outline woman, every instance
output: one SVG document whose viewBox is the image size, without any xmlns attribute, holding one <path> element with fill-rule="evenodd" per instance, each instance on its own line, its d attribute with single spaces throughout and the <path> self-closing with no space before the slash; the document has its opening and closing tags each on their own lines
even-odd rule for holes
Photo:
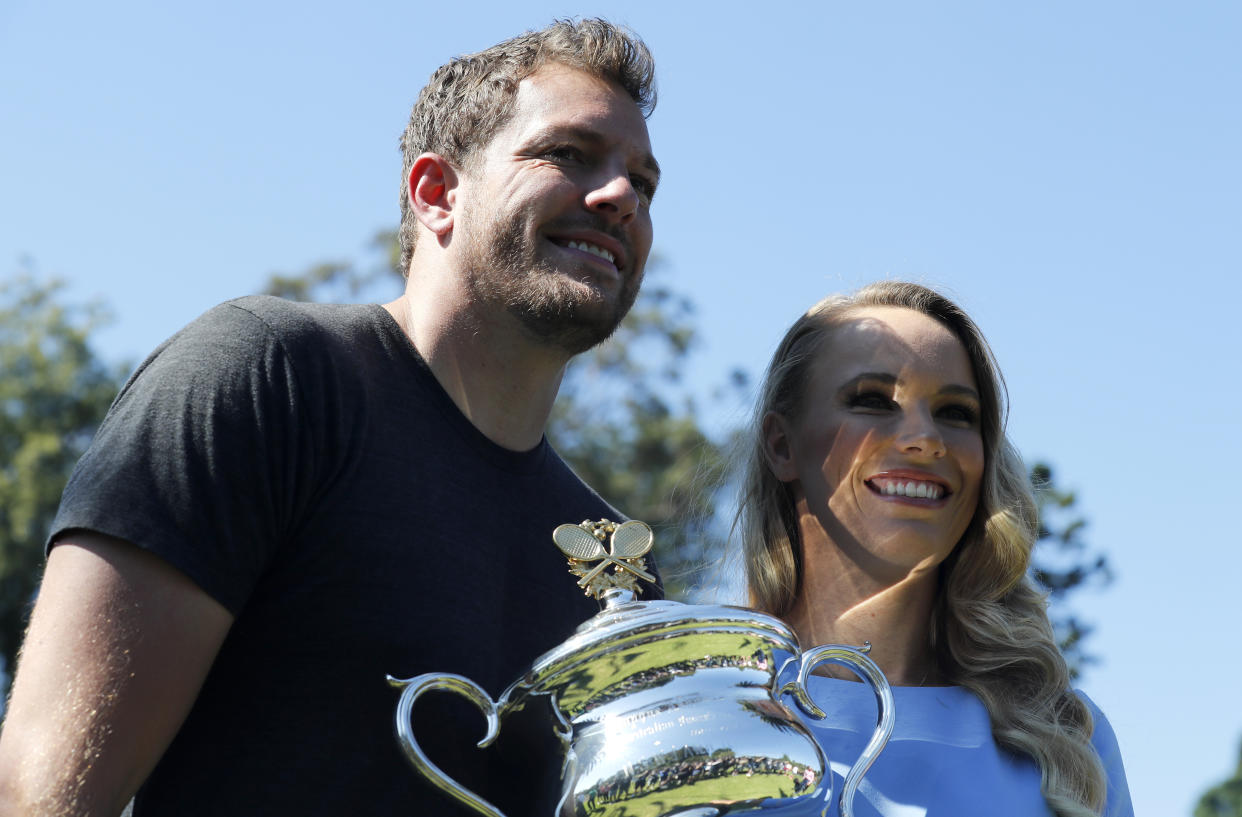
<svg viewBox="0 0 1242 817">
<path fill-rule="evenodd" d="M 1036 533 L 1036 510 L 1024 467 L 1004 433 L 1004 384 L 987 343 L 969 317 L 940 294 L 916 284 L 885 282 L 866 287 L 852 296 L 824 299 L 793 325 L 778 348 L 763 387 L 741 509 L 749 589 L 754 606 L 789 621 L 803 645 L 872 642 L 872 656 L 896 688 L 897 731 L 860 788 L 855 807 L 861 815 L 1133 815 L 1112 728 L 1090 701 L 1070 690 L 1068 669 L 1056 646 L 1042 596 L 1026 575 Z M 875 724 L 874 699 L 863 685 L 816 676 L 810 694 L 829 714 L 813 728 L 840 774 L 857 756 Z"/>
</svg>

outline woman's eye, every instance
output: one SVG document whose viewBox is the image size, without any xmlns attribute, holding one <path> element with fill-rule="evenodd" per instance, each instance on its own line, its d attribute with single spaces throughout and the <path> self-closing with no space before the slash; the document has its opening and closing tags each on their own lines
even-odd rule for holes
<svg viewBox="0 0 1242 817">
<path fill-rule="evenodd" d="M 887 395 L 877 392 L 865 392 L 853 395 L 849 398 L 848 405 L 853 408 L 876 411 L 887 410 L 891 408 L 893 404 L 891 399 Z"/>
<path fill-rule="evenodd" d="M 940 415 L 949 421 L 963 425 L 973 427 L 978 421 L 978 413 L 971 407 L 963 405 L 952 405 L 941 409 Z"/>
</svg>

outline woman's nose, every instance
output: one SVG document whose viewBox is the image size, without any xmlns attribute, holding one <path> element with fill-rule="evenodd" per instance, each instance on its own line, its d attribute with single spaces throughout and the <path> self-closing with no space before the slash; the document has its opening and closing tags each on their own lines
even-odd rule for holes
<svg viewBox="0 0 1242 817">
<path fill-rule="evenodd" d="M 903 452 L 911 454 L 921 454 L 937 458 L 943 457 L 946 452 L 946 445 L 940 429 L 929 412 L 919 410 L 909 412 L 904 418 L 899 432 L 898 445 Z"/>
</svg>

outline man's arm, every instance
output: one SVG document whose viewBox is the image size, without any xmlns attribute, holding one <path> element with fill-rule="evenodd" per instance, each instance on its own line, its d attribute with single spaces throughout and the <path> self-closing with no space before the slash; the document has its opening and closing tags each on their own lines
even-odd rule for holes
<svg viewBox="0 0 1242 817">
<path fill-rule="evenodd" d="M 186 716 L 232 622 L 232 614 L 166 561 L 124 541 L 80 531 L 67 533 L 51 551 L 19 664 L 0 739 L 0 814 L 40 816 L 118 815 L 159 759 Z"/>
</svg>

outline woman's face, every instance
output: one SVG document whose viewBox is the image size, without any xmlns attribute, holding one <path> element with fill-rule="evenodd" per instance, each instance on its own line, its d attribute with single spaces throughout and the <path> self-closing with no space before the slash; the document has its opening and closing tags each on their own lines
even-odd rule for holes
<svg viewBox="0 0 1242 817">
<path fill-rule="evenodd" d="M 978 390 L 966 350 L 953 334 L 935 320 L 913 310 L 899 307 L 868 307 L 857 310 L 829 336 L 813 365 L 808 390 L 796 416 L 788 419 L 771 413 L 765 420 L 765 443 L 775 476 L 794 485 L 807 559 L 816 547 L 832 543 L 844 557 L 881 582 L 893 582 L 922 569 L 930 572 L 948 556 L 969 524 L 977 506 L 984 461 Z"/>
</svg>

